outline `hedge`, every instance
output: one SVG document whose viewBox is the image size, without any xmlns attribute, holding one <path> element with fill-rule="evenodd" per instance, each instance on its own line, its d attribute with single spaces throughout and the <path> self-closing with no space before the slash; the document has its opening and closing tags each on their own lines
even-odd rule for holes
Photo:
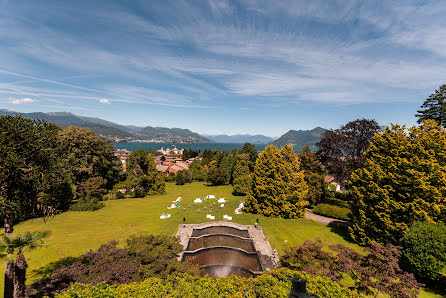
<svg viewBox="0 0 446 298">
<path fill-rule="evenodd" d="M 234 276 L 212 278 L 207 276 L 202 278 L 185 274 L 174 276 L 170 276 L 166 279 L 156 278 L 148 278 L 142 282 L 119 285 L 110 285 L 102 283 L 96 285 L 86 284 L 75 284 L 64 293 L 56 295 L 55 297 L 66 298 L 133 297 L 287 297 L 291 288 L 291 276 L 307 279 L 307 291 L 320 297 L 360 297 L 357 293 L 346 288 L 324 276 L 317 276 L 309 275 L 303 272 L 295 271 L 286 268 L 282 268 L 264 274 L 256 278 L 251 278 L 247 279 Z"/>
<path fill-rule="evenodd" d="M 322 203 L 315 206 L 312 211 L 313 213 L 329 217 L 345 220 L 350 220 L 350 210 L 349 208 L 323 203 Z"/>
</svg>

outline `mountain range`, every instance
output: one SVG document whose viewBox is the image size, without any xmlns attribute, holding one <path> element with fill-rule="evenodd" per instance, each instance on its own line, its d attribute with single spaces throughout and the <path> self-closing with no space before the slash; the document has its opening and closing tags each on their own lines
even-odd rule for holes
<svg viewBox="0 0 446 298">
<path fill-rule="evenodd" d="M 217 143 L 244 143 L 248 142 L 254 144 L 269 144 L 271 143 L 276 139 L 262 135 L 236 134 L 238 135 L 204 135 L 204 136 L 213 141 Z"/>
<path fill-rule="evenodd" d="M 300 146 L 307 145 L 314 146 L 321 138 L 324 133 L 325 133 L 326 129 L 319 127 L 317 127 L 311 130 L 291 130 L 286 133 L 272 143 L 273 144 L 280 147 L 284 146 L 286 144 L 290 144 L 294 146 Z"/>
<path fill-rule="evenodd" d="M 201 135 L 188 129 L 159 127 L 142 127 L 131 125 L 125 126 L 98 118 L 81 116 L 65 112 L 57 112 L 45 113 L 41 112 L 25 113 L 16 112 L 4 109 L 0 109 L 0 115 L 21 115 L 27 118 L 44 120 L 48 122 L 53 122 L 59 126 L 65 128 L 71 125 L 75 125 L 89 128 L 99 135 L 112 138 L 116 141 L 151 140 L 163 142 L 169 142 L 204 143 L 208 142 L 225 143 L 243 143 L 247 142 L 255 144 L 273 144 L 280 147 L 290 143 L 294 146 L 303 146 L 307 144 L 313 147 L 320 139 L 326 129 L 319 127 L 309 130 L 291 130 L 275 140 L 273 138 L 262 135 L 239 134 L 235 135 Z"/>
<path fill-rule="evenodd" d="M 32 113 L 21 113 L 2 109 L 0 111 L 0 115 L 21 115 L 24 117 L 32 119 L 39 119 L 54 123 L 63 128 L 65 128 L 71 125 L 75 125 L 89 128 L 99 135 L 112 138 L 116 140 L 124 141 L 139 140 L 153 140 L 165 142 L 185 142 L 189 143 L 208 142 L 212 142 L 212 141 L 188 129 L 174 128 L 156 127 L 146 126 L 148 127 L 126 126 L 120 125 L 112 122 L 97 118 L 80 116 L 70 113 L 63 112 L 45 113 L 38 112 Z"/>
</svg>

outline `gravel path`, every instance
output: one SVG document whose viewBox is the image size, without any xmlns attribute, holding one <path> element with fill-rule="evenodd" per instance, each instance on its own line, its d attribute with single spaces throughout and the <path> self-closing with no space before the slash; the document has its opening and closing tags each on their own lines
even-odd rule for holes
<svg viewBox="0 0 446 298">
<path fill-rule="evenodd" d="M 304 217 L 305 219 L 309 220 L 313 217 L 315 218 L 316 222 L 322 223 L 323 224 L 328 225 L 333 222 L 342 223 L 343 223 L 348 226 L 349 222 L 344 220 L 327 217 L 315 214 L 310 211 L 306 211 Z"/>
</svg>

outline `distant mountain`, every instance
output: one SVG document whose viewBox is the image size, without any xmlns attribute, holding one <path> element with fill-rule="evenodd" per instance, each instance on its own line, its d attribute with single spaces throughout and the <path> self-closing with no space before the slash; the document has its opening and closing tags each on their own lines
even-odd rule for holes
<svg viewBox="0 0 446 298">
<path fill-rule="evenodd" d="M 28 113 L 22 113 L 1 109 L 0 110 L 0 115 L 21 115 L 30 119 L 39 119 L 54 123 L 63 128 L 65 128 L 71 125 L 75 125 L 89 128 L 95 132 L 96 134 L 116 139 L 133 140 L 155 140 L 169 142 L 188 142 L 192 143 L 199 142 L 212 142 L 212 141 L 202 136 L 187 129 L 156 127 L 149 127 L 125 126 L 98 118 L 79 116 L 71 113 L 63 112 L 41 113 L 42 112 Z"/>
<path fill-rule="evenodd" d="M 311 130 L 290 130 L 272 143 L 275 145 L 281 147 L 286 144 L 290 144 L 294 146 L 315 145 L 320 140 L 326 129 L 319 127 L 317 127 Z"/>
<path fill-rule="evenodd" d="M 169 142 L 176 142 L 183 141 L 196 143 L 199 142 L 212 142 L 212 141 L 202 136 L 197 133 L 193 132 L 188 129 L 157 127 L 152 127 L 148 126 L 141 129 L 137 134 L 142 135 L 150 139 L 157 139 L 169 140 Z"/>
<path fill-rule="evenodd" d="M 205 135 L 206 137 L 215 142 L 220 143 L 244 143 L 248 142 L 254 144 L 266 144 L 270 143 L 274 140 L 273 138 L 262 135 L 236 134 L 238 135 Z"/>
</svg>

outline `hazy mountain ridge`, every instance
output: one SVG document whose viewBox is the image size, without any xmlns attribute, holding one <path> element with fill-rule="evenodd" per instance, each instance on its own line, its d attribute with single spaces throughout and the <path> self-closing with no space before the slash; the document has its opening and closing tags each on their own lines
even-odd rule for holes
<svg viewBox="0 0 446 298">
<path fill-rule="evenodd" d="M 24 117 L 31 119 L 40 119 L 49 122 L 53 122 L 63 128 L 65 128 L 71 125 L 75 125 L 89 128 L 99 135 L 114 138 L 129 140 L 156 140 L 170 142 L 211 142 L 210 140 L 198 134 L 187 129 L 158 127 L 149 127 L 125 126 L 99 118 L 80 116 L 71 113 L 63 112 L 58 112 L 44 113 L 40 112 L 30 113 L 23 113 L 0 109 L 0 115 L 21 115 Z"/>
<path fill-rule="evenodd" d="M 325 133 L 326 129 L 319 127 L 317 127 L 311 130 L 291 130 L 286 133 L 272 143 L 273 144 L 280 147 L 286 144 L 290 144 L 294 146 L 315 145 L 321 138 L 324 133 Z"/>
<path fill-rule="evenodd" d="M 248 142 L 254 144 L 266 144 L 270 143 L 275 139 L 273 138 L 262 135 L 236 134 L 238 135 L 227 135 L 221 134 L 223 135 L 204 135 L 208 138 L 217 143 L 244 143 Z"/>
</svg>

